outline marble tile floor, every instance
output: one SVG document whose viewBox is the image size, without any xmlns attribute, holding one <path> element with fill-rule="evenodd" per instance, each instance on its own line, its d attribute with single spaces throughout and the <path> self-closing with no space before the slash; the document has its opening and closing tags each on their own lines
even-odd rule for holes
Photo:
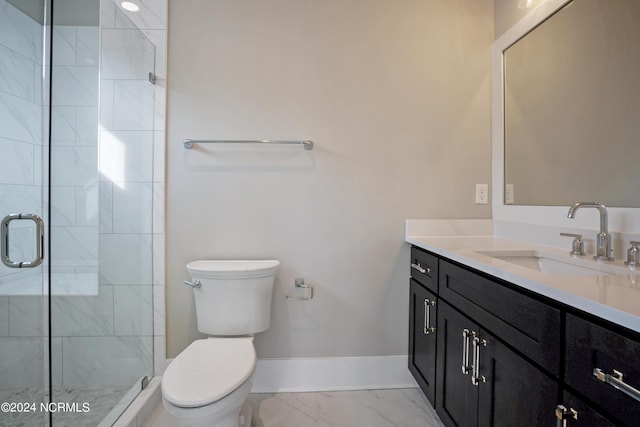
<svg viewBox="0 0 640 427">
<path fill-rule="evenodd" d="M 52 402 L 60 402 L 79 403 L 81 408 L 83 402 L 89 403 L 91 409 L 87 412 L 58 412 L 53 415 L 53 426 L 96 427 L 100 422 L 120 400 L 131 387 L 103 387 L 99 389 L 54 389 Z M 36 412 L 12 413 L 0 413 L 0 427 L 35 427 L 44 426 L 49 414 L 39 411 L 39 406 L 44 397 L 42 390 L 34 389 L 0 389 L 0 402 L 36 402 Z"/>
<path fill-rule="evenodd" d="M 373 390 L 263 394 L 251 394 L 248 401 L 253 406 L 253 427 L 438 427 L 442 425 L 433 415 L 424 398 L 417 389 L 395 389 L 391 390 Z M 160 402 L 147 419 L 143 427 L 179 427 L 177 421 L 165 411 Z"/>
</svg>

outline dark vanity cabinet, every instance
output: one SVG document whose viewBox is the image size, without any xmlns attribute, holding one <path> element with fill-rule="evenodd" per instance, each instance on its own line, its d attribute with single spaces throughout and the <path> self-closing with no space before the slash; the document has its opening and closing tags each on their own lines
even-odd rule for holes
<svg viewBox="0 0 640 427">
<path fill-rule="evenodd" d="M 410 291 L 409 355 L 409 369 L 430 402 L 435 405 L 436 341 L 437 286 L 438 262 L 437 258 L 413 247 L 412 252 Z"/>
<path fill-rule="evenodd" d="M 558 382 L 550 372 L 558 373 L 560 358 L 560 311 L 509 288 L 451 263 L 440 260 L 439 290 L 437 376 L 436 410 L 446 426 L 548 426 L 554 423 L 554 409 L 558 396 Z M 544 331 L 545 325 L 555 325 L 554 332 Z"/>
<path fill-rule="evenodd" d="M 446 426 L 551 426 L 574 427 L 640 426 L 640 334 L 585 313 L 505 281 L 413 246 L 411 251 L 409 369 Z"/>
</svg>

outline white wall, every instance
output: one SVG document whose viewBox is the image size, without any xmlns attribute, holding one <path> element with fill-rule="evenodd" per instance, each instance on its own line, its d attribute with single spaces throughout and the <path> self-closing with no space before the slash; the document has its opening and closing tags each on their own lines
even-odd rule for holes
<svg viewBox="0 0 640 427">
<path fill-rule="evenodd" d="M 283 262 L 274 293 L 272 327 L 255 339 L 259 357 L 356 356 L 405 354 L 407 349 L 408 249 L 402 238 L 405 218 L 490 218 L 490 205 L 474 205 L 475 183 L 490 183 L 490 49 L 493 38 L 493 9 L 491 0 L 395 0 L 327 0 L 322 2 L 307 0 L 183 0 L 169 4 L 169 45 L 167 141 L 167 355 L 172 358 L 197 337 L 193 296 L 181 282 L 188 278 L 184 266 L 189 261 L 204 258 L 276 258 Z M 298 147 L 228 147 L 198 146 L 192 151 L 182 149 L 182 138 L 233 139 L 312 139 L 317 146 L 310 153 Z M 286 302 L 284 296 L 299 275 L 315 286 L 317 296 L 310 302 Z"/>
<path fill-rule="evenodd" d="M 548 0 L 493 0 L 494 8 L 494 37 L 497 39 L 516 23 L 519 20 L 535 8 Z"/>
</svg>

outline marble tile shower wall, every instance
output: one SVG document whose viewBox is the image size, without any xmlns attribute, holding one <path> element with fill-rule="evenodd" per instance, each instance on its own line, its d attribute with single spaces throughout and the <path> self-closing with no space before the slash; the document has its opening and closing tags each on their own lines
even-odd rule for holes
<svg viewBox="0 0 640 427">
<path fill-rule="evenodd" d="M 54 26 L 52 39 L 52 64 L 51 133 L 50 148 L 51 164 L 50 186 L 51 196 L 49 202 L 51 209 L 49 221 L 52 250 L 50 254 L 52 285 L 52 313 L 55 319 L 58 311 L 71 311 L 69 295 L 98 295 L 98 248 L 99 194 L 97 162 L 98 136 L 99 63 L 99 27 Z M 54 331 L 63 333 L 68 325 L 54 322 Z"/>
<path fill-rule="evenodd" d="M 51 125 L 51 196 L 50 200 L 51 212 L 50 221 L 52 250 L 50 255 L 53 283 L 52 292 L 56 301 L 55 295 L 93 295 L 97 294 L 98 242 L 98 173 L 97 169 L 99 76 L 99 27 L 54 26 L 52 41 L 52 74 Z M 82 273 L 82 280 L 75 280 L 75 273 Z"/>
<path fill-rule="evenodd" d="M 42 171 L 42 100 L 41 96 L 42 80 L 42 26 L 4 0 L 0 0 L 0 153 L 0 183 L 1 217 L 14 212 L 32 212 L 42 215 L 41 191 Z M 42 293 L 42 266 L 24 273 L 0 265 L 0 386 L 5 387 L 42 387 L 44 370 L 44 347 L 42 315 L 42 297 L 28 296 Z M 25 226 L 12 229 L 12 259 L 25 259 L 34 257 L 27 248 L 33 247 L 34 232 Z"/>
</svg>

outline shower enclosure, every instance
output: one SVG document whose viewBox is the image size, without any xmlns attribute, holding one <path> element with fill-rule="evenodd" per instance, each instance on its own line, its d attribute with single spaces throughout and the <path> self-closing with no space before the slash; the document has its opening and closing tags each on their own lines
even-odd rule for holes
<svg viewBox="0 0 640 427">
<path fill-rule="evenodd" d="M 152 201 L 155 47 L 112 0 L 0 0 L 0 205 L 2 260 L 0 267 L 0 404 L 0 426 L 84 426 L 111 425 L 153 375 Z"/>
</svg>

